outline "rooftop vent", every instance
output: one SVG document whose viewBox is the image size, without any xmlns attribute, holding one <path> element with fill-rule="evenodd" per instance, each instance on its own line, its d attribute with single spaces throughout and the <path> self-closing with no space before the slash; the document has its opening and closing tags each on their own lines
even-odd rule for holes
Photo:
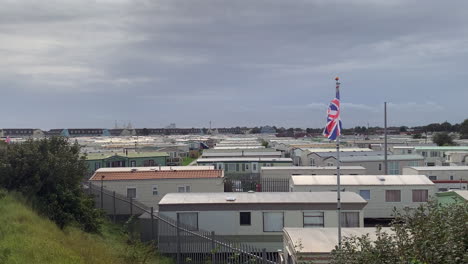
<svg viewBox="0 0 468 264">
<path fill-rule="evenodd" d="M 132 172 L 136 172 L 138 170 L 136 168 L 132 168 L 131 171 Z"/>
<path fill-rule="evenodd" d="M 378 176 L 378 179 L 381 181 L 385 181 L 386 179 L 384 177 L 380 176 Z"/>
<path fill-rule="evenodd" d="M 237 199 L 234 197 L 226 197 L 226 201 L 234 201 Z"/>
</svg>

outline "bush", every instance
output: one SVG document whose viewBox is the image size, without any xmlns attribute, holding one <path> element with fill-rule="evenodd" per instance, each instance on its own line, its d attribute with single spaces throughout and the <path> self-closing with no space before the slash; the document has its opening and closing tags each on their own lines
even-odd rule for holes
<svg viewBox="0 0 468 264">
<path fill-rule="evenodd" d="M 67 138 L 55 137 L 50 139 L 32 140 L 17 144 L 9 144 L 6 150 L 0 153 L 0 161 L 3 165 L 0 171 L 0 185 L 8 190 L 18 191 L 28 198 L 40 212 L 52 220 L 61 228 L 76 221 L 82 229 L 91 232 L 98 232 L 101 219 L 100 212 L 95 209 L 92 201 L 83 191 L 81 187 L 81 181 L 86 172 L 84 157 L 80 153 L 80 148 L 77 143 L 73 144 L 68 143 Z"/>
<path fill-rule="evenodd" d="M 462 203 L 440 206 L 435 202 L 431 202 L 416 209 L 409 209 L 395 213 L 395 219 L 390 226 L 394 234 L 390 235 L 377 230 L 377 239 L 372 243 L 368 236 L 344 238 L 341 251 L 336 248 L 332 253 L 332 263 L 336 264 L 379 263 L 405 264 L 409 263 L 444 264 L 457 264 L 468 263 L 468 203 Z"/>
</svg>

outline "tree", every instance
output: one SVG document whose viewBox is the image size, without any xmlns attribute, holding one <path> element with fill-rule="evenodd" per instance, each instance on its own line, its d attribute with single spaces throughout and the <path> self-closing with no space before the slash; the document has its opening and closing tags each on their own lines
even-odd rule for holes
<svg viewBox="0 0 468 264">
<path fill-rule="evenodd" d="M 415 209 L 408 209 L 395 212 L 395 219 L 391 225 L 392 234 L 385 233 L 378 229 L 376 233 L 377 237 L 372 243 L 368 236 L 356 237 L 347 237 L 343 239 L 341 252 L 336 247 L 332 254 L 332 264 L 355 264 L 359 263 L 378 264 L 382 263 L 409 264 L 455 264 L 468 263 L 468 252 L 467 248 L 468 242 L 468 203 L 455 203 L 443 206 L 432 201 Z"/>
<path fill-rule="evenodd" d="M 261 133 L 261 129 L 259 127 L 256 127 L 252 128 L 250 133 L 253 134 L 257 134 Z"/>
<path fill-rule="evenodd" d="M 401 126 L 399 129 L 400 132 L 407 132 L 408 127 L 406 126 Z"/>
<path fill-rule="evenodd" d="M 439 146 L 451 146 L 456 145 L 453 140 L 453 137 L 447 133 L 445 132 L 443 132 L 439 133 L 433 134 L 432 141 Z"/>
<path fill-rule="evenodd" d="M 424 130 L 427 131 L 434 132 L 438 132 L 442 131 L 441 125 L 438 123 L 432 123 L 428 125 L 426 125 Z"/>
<path fill-rule="evenodd" d="M 460 128 L 460 134 L 461 134 L 460 138 L 463 139 L 468 139 L 468 119 L 466 119 L 461 123 Z"/>
<path fill-rule="evenodd" d="M 448 132 L 452 131 L 452 126 L 449 122 L 445 121 L 445 122 L 440 124 L 441 128 L 441 131 L 445 131 Z"/>
<path fill-rule="evenodd" d="M 34 140 L 29 140 L 23 143 L 9 144 L 6 150 L 1 152 L 0 163 L 0 186 L 8 190 L 20 192 L 30 200 L 40 212 L 50 218 L 61 228 L 74 222 L 81 226 L 83 230 L 93 232 L 98 231 L 101 223 L 101 216 L 99 211 L 94 208 L 94 201 L 84 193 L 81 184 L 83 177 L 86 173 L 85 157 L 80 154 L 80 146 L 76 143 L 71 145 L 65 138 L 55 137 L 50 139 Z"/>
</svg>

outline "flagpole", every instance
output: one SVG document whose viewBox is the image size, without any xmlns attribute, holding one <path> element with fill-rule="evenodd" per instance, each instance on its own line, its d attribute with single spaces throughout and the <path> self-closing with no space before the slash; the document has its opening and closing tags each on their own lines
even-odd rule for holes
<svg viewBox="0 0 468 264">
<path fill-rule="evenodd" d="M 338 135 L 337 138 L 336 142 L 337 158 L 337 201 L 338 221 L 338 245 L 340 251 L 342 247 L 341 220 L 342 217 L 341 212 L 341 202 L 340 171 L 340 135 Z M 336 90 L 337 94 L 339 93 L 339 89 L 340 85 L 339 81 L 339 77 L 335 77 L 336 83 Z M 340 124 L 340 120 L 338 120 L 338 127 Z"/>
</svg>

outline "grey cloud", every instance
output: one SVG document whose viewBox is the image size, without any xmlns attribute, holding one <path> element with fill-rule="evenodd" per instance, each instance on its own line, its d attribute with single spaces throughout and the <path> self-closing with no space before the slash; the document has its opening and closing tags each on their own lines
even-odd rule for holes
<svg viewBox="0 0 468 264">
<path fill-rule="evenodd" d="M 177 0 L 153 1 L 1 1 L 0 20 L 0 89 L 9 99 L 0 105 L 0 111 L 6 112 L 33 95 L 25 110 L 15 113 L 21 122 L 41 127 L 84 126 L 112 126 L 114 119 L 133 120 L 138 126 L 160 126 L 173 121 L 182 126 L 195 126 L 206 123 L 205 119 L 211 119 L 221 126 L 266 124 L 300 126 L 322 126 L 324 111 L 334 92 L 333 77 L 339 74 L 342 78 L 343 118 L 346 126 L 362 125 L 367 120 L 381 123 L 380 107 L 384 101 L 393 102 L 389 105 L 399 115 L 392 122 L 408 125 L 442 121 L 460 122 L 468 112 L 463 100 L 468 94 L 462 83 L 467 69 L 468 34 L 468 4 L 464 1 L 426 1 L 424 5 L 414 1 L 373 1 L 369 0 L 335 1 L 273 1 L 269 0 L 243 1 L 181 1 Z M 6 119 L 4 126 L 18 126 L 14 119 Z M 435 102 L 436 107 L 425 102 Z M 60 110 L 50 104 L 65 108 Z"/>
</svg>

